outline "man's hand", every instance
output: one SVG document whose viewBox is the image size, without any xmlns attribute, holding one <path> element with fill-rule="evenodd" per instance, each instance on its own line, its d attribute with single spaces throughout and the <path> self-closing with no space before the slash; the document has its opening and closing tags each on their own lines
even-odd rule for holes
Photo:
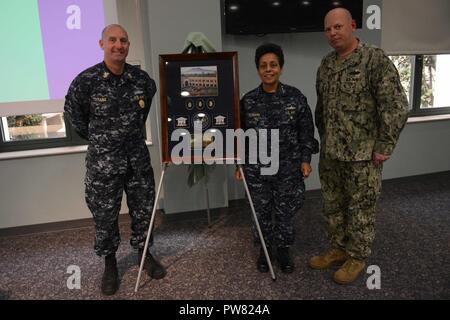
<svg viewBox="0 0 450 320">
<path fill-rule="evenodd" d="M 373 155 L 372 160 L 374 165 L 377 166 L 381 165 L 382 163 L 390 158 L 390 156 L 385 155 L 374 152 L 373 151 Z"/>
<path fill-rule="evenodd" d="M 312 169 L 309 163 L 305 162 L 302 162 L 301 165 L 301 171 L 304 178 L 308 178 L 310 174 L 312 171 Z"/>
</svg>

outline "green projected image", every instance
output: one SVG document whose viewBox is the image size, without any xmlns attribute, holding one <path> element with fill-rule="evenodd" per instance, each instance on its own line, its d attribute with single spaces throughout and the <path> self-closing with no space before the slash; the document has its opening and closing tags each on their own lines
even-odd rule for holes
<svg viewBox="0 0 450 320">
<path fill-rule="evenodd" d="M 1 1 L 0 8 L 0 39 L 2 39 L 1 61 L 2 65 L 2 72 L 0 72 L 0 102 L 43 100 L 49 99 L 48 85 L 45 64 L 44 51 L 42 43 L 38 6 L 38 2 L 30 0 L 17 0 L 13 1 Z"/>
</svg>

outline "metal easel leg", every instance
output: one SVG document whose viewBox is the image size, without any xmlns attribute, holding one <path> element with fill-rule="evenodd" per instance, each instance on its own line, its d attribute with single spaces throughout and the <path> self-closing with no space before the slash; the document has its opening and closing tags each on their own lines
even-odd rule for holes
<svg viewBox="0 0 450 320">
<path fill-rule="evenodd" d="M 138 291 L 141 275 L 143 267 L 147 252 L 150 237 L 154 221 L 157 205 L 165 173 L 168 164 L 164 163 L 163 169 L 162 172 L 154 202 L 153 209 L 150 222 L 146 240 L 145 243 L 144 249 L 141 260 L 138 276 L 135 287 L 135 293 Z"/>
<path fill-rule="evenodd" d="M 211 227 L 211 218 L 210 211 L 209 194 L 206 179 L 205 177 L 203 178 L 204 180 L 205 194 L 207 210 L 208 226 L 209 227 Z"/>
<path fill-rule="evenodd" d="M 254 206 L 246 181 L 245 177 L 244 172 L 241 165 L 238 165 L 244 184 L 245 188 L 249 201 L 254 219 L 254 220 L 258 233 L 264 253 L 268 264 L 272 279 L 275 281 L 276 279 L 275 272 L 274 274 L 273 268 L 267 249 L 262 233 L 256 214 L 254 207 Z"/>
</svg>

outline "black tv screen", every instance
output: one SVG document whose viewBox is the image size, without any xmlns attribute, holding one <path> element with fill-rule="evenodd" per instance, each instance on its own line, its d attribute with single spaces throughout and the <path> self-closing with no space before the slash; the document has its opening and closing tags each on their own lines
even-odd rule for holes
<svg viewBox="0 0 450 320">
<path fill-rule="evenodd" d="M 357 28 L 361 28 L 362 24 L 363 8 L 363 0 L 224 0 L 224 7 L 226 33 L 231 34 L 259 34 L 301 32 L 310 32 L 323 31 L 323 21 L 326 13 L 330 10 L 337 7 L 342 7 L 348 9 L 351 13 L 357 24 Z"/>
</svg>

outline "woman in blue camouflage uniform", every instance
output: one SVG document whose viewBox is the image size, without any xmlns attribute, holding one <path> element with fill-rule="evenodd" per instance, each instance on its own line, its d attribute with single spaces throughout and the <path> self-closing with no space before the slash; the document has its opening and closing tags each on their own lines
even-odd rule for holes
<svg viewBox="0 0 450 320">
<path fill-rule="evenodd" d="M 279 171 L 273 175 L 261 175 L 261 168 L 265 166 L 259 162 L 255 164 L 245 164 L 244 171 L 249 189 L 254 203 L 255 209 L 270 256 L 273 247 L 277 246 L 277 258 L 283 273 L 291 273 L 294 269 L 294 264 L 288 249 L 294 244 L 295 232 L 292 222 L 294 215 L 303 206 L 305 189 L 304 178 L 308 177 L 312 170 L 310 164 L 312 154 L 318 152 L 318 143 L 314 136 L 314 126 L 311 111 L 307 103 L 307 99 L 297 88 L 284 84 L 279 81 L 284 63 L 284 56 L 281 47 L 275 44 L 263 44 L 256 49 L 255 62 L 258 73 L 262 83 L 255 89 L 249 92 L 242 98 L 240 106 L 241 112 L 241 126 L 244 130 L 279 129 Z M 262 247 L 257 262 L 257 267 L 260 272 L 268 272 L 268 266 Z M 255 231 L 255 242 L 259 243 L 259 239 Z M 239 170 L 235 175 L 240 179 Z"/>
</svg>

